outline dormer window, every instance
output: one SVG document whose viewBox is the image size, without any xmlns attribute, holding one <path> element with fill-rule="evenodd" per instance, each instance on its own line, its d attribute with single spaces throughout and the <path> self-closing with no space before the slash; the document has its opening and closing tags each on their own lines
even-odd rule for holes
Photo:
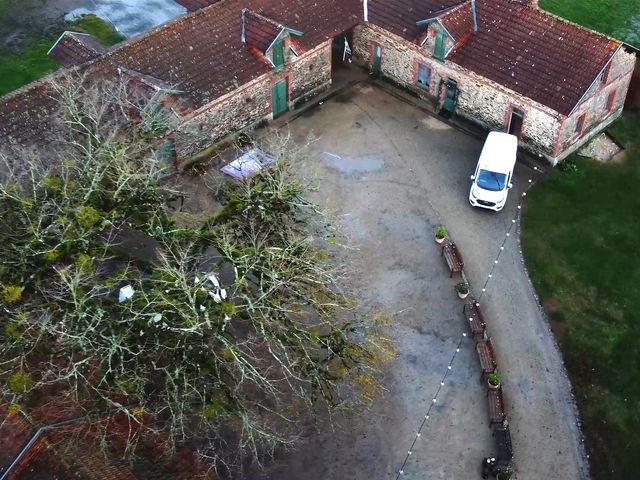
<svg viewBox="0 0 640 480">
<path fill-rule="evenodd" d="M 292 56 L 289 51 L 295 56 L 299 56 L 297 52 L 291 48 L 292 42 L 291 36 L 303 36 L 302 32 L 283 25 L 271 19 L 246 9 L 242 11 L 242 26 L 241 39 L 243 43 L 247 45 L 252 53 L 261 60 L 270 63 L 275 69 L 280 70 L 284 68 L 288 60 Z"/>
</svg>

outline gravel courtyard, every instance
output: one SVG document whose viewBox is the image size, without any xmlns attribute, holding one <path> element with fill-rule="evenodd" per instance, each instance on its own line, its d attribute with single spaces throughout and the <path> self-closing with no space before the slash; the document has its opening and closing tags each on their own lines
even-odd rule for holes
<svg viewBox="0 0 640 480">
<path fill-rule="evenodd" d="M 345 480 L 394 479 L 466 326 L 461 313 L 462 303 L 452 290 L 457 278 L 450 278 L 432 236 L 435 225 L 445 224 L 465 257 L 465 271 L 474 289 L 481 290 L 513 218 L 522 190 L 537 173 L 519 163 L 507 207 L 499 214 L 472 209 L 467 202 L 469 179 L 483 143 L 367 83 L 359 83 L 281 128 L 303 143 L 310 133 L 315 135 L 313 173 L 319 177 L 320 187 L 317 200 L 335 214 L 355 249 L 342 254 L 354 272 L 348 283 L 365 306 L 379 306 L 395 315 L 391 335 L 398 348 L 398 357 L 386 370 L 385 386 L 389 391 L 373 408 L 318 434 L 311 431 L 298 450 L 280 459 L 261 476 L 281 480 L 318 479 Z M 588 476 L 575 410 L 559 353 L 536 300 L 521 260 L 517 235 L 509 236 L 482 303 L 504 378 L 504 389 L 515 452 L 517 479 L 582 479 Z M 449 377 L 405 469 L 404 479 L 478 479 L 481 458 L 494 453 L 484 387 L 479 381 L 479 367 L 471 339 L 464 339 Z"/>
</svg>

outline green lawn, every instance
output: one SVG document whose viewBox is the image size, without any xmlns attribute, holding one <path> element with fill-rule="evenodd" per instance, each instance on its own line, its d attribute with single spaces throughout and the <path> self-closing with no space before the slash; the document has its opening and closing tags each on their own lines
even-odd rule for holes
<svg viewBox="0 0 640 480">
<path fill-rule="evenodd" d="M 58 68 L 58 64 L 47 56 L 48 51 L 56 40 L 63 29 L 56 36 L 49 38 L 32 38 L 24 49 L 18 52 L 7 51 L 0 51 L 0 96 L 5 94 L 42 77 Z M 64 25 L 64 29 L 93 34 L 104 46 L 110 46 L 120 41 L 124 38 L 108 24 L 95 16 L 89 15 L 75 22 Z M 7 4 L 0 0 L 0 11 L 5 8 Z"/>
<path fill-rule="evenodd" d="M 58 68 L 58 64 L 46 55 L 52 44 L 51 40 L 32 40 L 23 51 L 18 53 L 8 52 L 0 52 L 0 96 L 12 91 L 24 85 L 40 78 Z"/>
<path fill-rule="evenodd" d="M 615 37 L 633 44 L 640 43 L 640 37 L 638 31 L 640 27 L 640 0 L 540 0 L 539 4 L 541 8 L 562 17 L 590 28 Z"/>
<path fill-rule="evenodd" d="M 627 113 L 609 128 L 609 133 L 626 148 L 626 158 L 614 164 L 601 164 L 572 156 L 578 167 L 578 172 L 564 173 L 557 168 L 531 191 L 523 221 L 523 249 L 532 279 L 559 339 L 569 374 L 576 392 L 594 478 L 600 480 L 637 480 L 640 476 L 640 372 L 640 257 L 638 245 L 640 233 L 640 115 Z M 638 43 L 640 26 L 640 0 L 540 0 L 541 7 L 575 22 L 632 43 Z"/>
</svg>

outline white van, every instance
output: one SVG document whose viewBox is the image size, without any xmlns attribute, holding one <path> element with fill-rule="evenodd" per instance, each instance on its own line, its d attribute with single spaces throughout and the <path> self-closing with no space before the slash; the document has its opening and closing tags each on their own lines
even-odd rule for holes
<svg viewBox="0 0 640 480">
<path fill-rule="evenodd" d="M 518 138 L 509 134 L 495 131 L 489 133 L 480 156 L 475 172 L 471 177 L 472 183 L 469 195 L 469 201 L 471 205 L 496 211 L 500 211 L 505 205 L 509 189 L 512 188 L 512 176 L 516 161 Z"/>
</svg>

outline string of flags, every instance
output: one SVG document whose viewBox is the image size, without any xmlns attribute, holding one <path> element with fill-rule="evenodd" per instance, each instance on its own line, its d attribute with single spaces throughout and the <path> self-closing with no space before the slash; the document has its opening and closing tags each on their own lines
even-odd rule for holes
<svg viewBox="0 0 640 480">
<path fill-rule="evenodd" d="M 419 427 L 413 439 L 410 447 L 394 479 L 399 480 L 405 473 L 405 468 L 410 458 L 413 454 L 418 441 L 421 438 L 422 432 L 431 416 L 431 411 L 437 402 L 438 396 L 445 384 L 447 378 L 451 372 L 455 359 L 460 350 L 463 340 L 467 337 L 467 333 L 462 333 L 447 368 L 427 410 L 422 419 Z M 510 236 L 519 216 L 528 192 L 538 182 L 529 177 L 527 187 L 522 194 L 517 206 L 517 210 L 510 223 L 504 238 L 501 243 L 500 248 L 494 261 L 480 293 L 476 298 L 476 302 L 479 306 L 479 302 L 486 291 L 489 283 L 493 277 L 494 271 L 499 262 L 501 254 L 505 249 L 505 245 Z M 534 171 L 541 172 L 539 167 L 533 166 Z"/>
</svg>

